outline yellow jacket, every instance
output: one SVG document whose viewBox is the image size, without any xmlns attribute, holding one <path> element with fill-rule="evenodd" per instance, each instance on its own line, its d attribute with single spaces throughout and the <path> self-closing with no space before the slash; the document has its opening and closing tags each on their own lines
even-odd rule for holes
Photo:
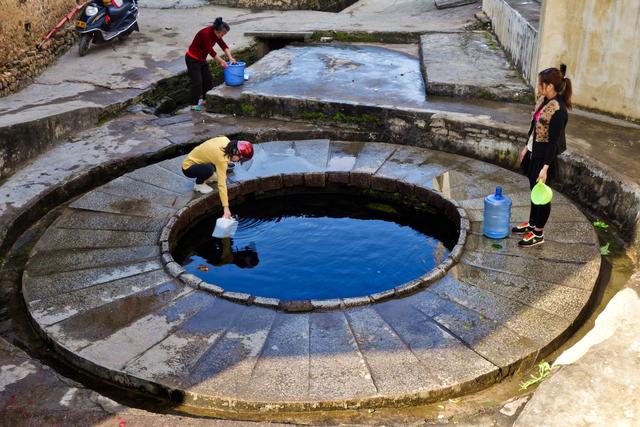
<svg viewBox="0 0 640 427">
<path fill-rule="evenodd" d="M 220 136 L 207 140 L 198 146 L 191 151 L 183 162 L 182 167 L 185 170 L 195 164 L 210 164 L 215 165 L 217 177 L 217 185 L 220 199 L 224 208 L 229 206 L 226 183 L 227 173 L 227 169 L 230 159 L 225 156 L 224 149 L 231 140 L 224 136 Z"/>
</svg>

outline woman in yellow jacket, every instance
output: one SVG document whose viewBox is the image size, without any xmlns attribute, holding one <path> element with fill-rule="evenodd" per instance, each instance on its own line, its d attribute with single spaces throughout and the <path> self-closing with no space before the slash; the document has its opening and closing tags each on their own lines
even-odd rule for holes
<svg viewBox="0 0 640 427">
<path fill-rule="evenodd" d="M 217 179 L 217 185 L 219 192 L 219 196 L 223 206 L 225 218 L 231 219 L 226 185 L 227 169 L 230 162 L 242 162 L 252 159 L 254 150 L 251 143 L 247 141 L 243 141 L 231 140 L 225 136 L 221 136 L 207 140 L 199 145 L 190 152 L 182 164 L 182 171 L 185 176 L 196 179 L 194 190 L 204 194 L 210 193 L 213 189 L 206 182 L 212 182 Z"/>
</svg>

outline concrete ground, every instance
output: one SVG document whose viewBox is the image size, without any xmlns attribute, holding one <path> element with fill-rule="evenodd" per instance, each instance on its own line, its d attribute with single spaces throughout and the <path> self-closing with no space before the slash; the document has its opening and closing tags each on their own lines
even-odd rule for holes
<svg viewBox="0 0 640 427">
<path fill-rule="evenodd" d="M 18 124 L 72 112 L 74 116 L 94 106 L 100 114 L 106 106 L 124 103 L 146 90 L 153 82 L 182 70 L 182 54 L 193 33 L 193 16 L 203 25 L 219 14 L 229 17 L 234 29 L 228 38 L 236 49 L 247 44 L 236 29 L 343 29 L 425 31 L 457 31 L 470 22 L 476 6 L 435 12 L 434 4 L 420 1 L 390 2 L 379 0 L 359 2 L 339 15 L 308 12 L 255 12 L 218 8 L 168 10 L 142 9 L 143 34 L 135 35 L 129 43 L 96 49 L 81 61 L 73 50 L 46 72 L 29 88 L 0 102 L 0 121 L 10 136 Z M 40 156 L 0 185 L 2 227 L 25 219 L 25 213 L 45 204 L 40 201 L 57 197 L 63 201 L 76 182 L 77 191 L 91 182 L 91 172 L 106 164 L 119 174 L 127 170 L 123 165 L 142 154 L 150 156 L 165 148 L 203 139 L 208 135 L 237 132 L 253 127 L 254 136 L 277 130 L 302 134 L 321 134 L 316 126 L 309 124 L 290 125 L 279 122 L 202 115 L 157 120 L 155 127 L 144 113 L 131 113 L 107 124 L 130 131 L 132 138 L 105 139 L 105 143 L 93 144 L 88 135 L 77 136 Z M 601 324 L 559 362 L 550 379 L 543 383 L 517 421 L 520 425 L 633 425 L 638 406 L 630 379 L 638 379 L 637 366 L 628 362 L 637 359 L 638 347 L 635 337 L 638 321 L 636 277 L 604 311 Z M 114 416 L 94 401 L 104 402 L 90 391 L 59 377 L 28 356 L 3 341 L 2 346 L 1 402 L 3 420 L 11 419 L 14 425 L 37 425 L 66 417 L 65 395 L 86 403 L 88 420 L 122 425 L 131 410 L 118 407 Z M 633 191 L 639 182 L 640 128 L 636 125 L 576 110 L 572 115 L 568 131 L 570 148 Z M 458 103 L 446 100 L 444 110 L 470 112 L 527 129 L 526 108 L 474 101 Z M 145 413 L 128 424 L 155 425 L 197 422 L 193 420 Z M 31 412 L 39 381 L 50 384 L 40 398 L 54 402 L 47 411 Z M 136 135 L 157 132 L 157 126 L 174 129 L 149 140 Z M 496 425 L 495 418 L 478 417 L 468 425 Z M 21 407 L 13 404 L 11 398 L 21 394 L 27 404 Z M 504 410 L 513 416 L 522 403 L 516 401 Z M 3 335 L 11 324 L 3 317 Z M 96 114 L 83 128 L 95 122 Z M 12 386 L 16 393 L 4 392 Z M 612 395 L 621 397 L 613 402 Z"/>
</svg>

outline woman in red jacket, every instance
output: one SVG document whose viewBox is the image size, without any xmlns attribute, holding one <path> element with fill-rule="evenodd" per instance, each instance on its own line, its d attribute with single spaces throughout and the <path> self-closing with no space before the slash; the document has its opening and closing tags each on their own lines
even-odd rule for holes
<svg viewBox="0 0 640 427">
<path fill-rule="evenodd" d="M 228 66 L 226 62 L 215 53 L 213 46 L 217 43 L 232 63 L 236 62 L 228 47 L 222 38 L 228 33 L 230 27 L 221 17 L 217 17 L 211 26 L 202 29 L 197 33 L 187 51 L 185 57 L 188 72 L 191 82 L 190 102 L 193 110 L 200 111 L 204 101 L 206 93 L 213 87 L 213 81 L 211 72 L 206 61 L 207 55 L 211 55 L 220 65 L 223 69 Z"/>
</svg>

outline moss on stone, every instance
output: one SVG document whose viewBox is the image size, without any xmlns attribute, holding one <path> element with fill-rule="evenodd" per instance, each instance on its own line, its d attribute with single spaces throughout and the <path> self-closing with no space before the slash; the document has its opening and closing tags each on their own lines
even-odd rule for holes
<svg viewBox="0 0 640 427">
<path fill-rule="evenodd" d="M 255 111 L 255 109 L 253 105 L 245 102 L 241 104 L 241 109 L 244 114 L 249 115 L 253 115 Z"/>
</svg>

